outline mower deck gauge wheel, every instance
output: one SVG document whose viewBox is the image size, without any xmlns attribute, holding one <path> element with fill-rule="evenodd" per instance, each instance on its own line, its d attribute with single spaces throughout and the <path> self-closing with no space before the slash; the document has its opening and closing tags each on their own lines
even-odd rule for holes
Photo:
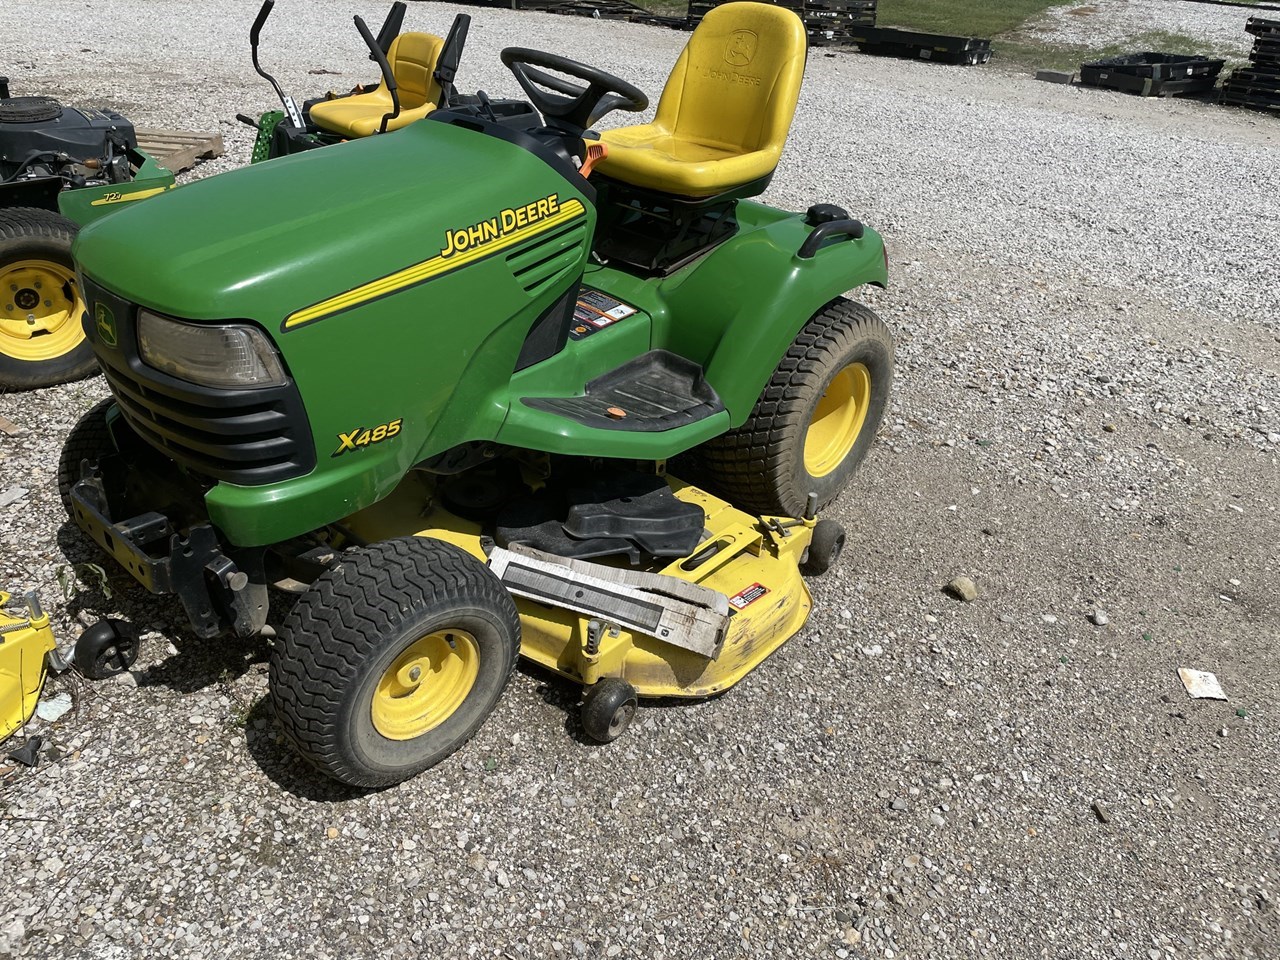
<svg viewBox="0 0 1280 960">
<path fill-rule="evenodd" d="M 844 548 L 846 541 L 846 535 L 841 523 L 827 518 L 818 521 L 814 528 L 809 546 L 806 550 L 800 568 L 803 575 L 815 577 L 823 575 L 835 565 Z"/>
<path fill-rule="evenodd" d="M 126 672 L 136 661 L 140 646 L 140 640 L 137 630 L 126 621 L 110 618 L 100 621 L 89 628 L 78 638 L 74 646 L 73 659 L 74 664 L 81 674 L 90 679 L 101 680 Z"/>
<path fill-rule="evenodd" d="M 581 710 L 581 719 L 584 730 L 590 738 L 600 743 L 611 743 L 623 734 L 635 716 L 638 704 L 638 697 L 635 688 L 624 679 L 609 677 L 596 682 L 586 692 Z"/>
</svg>

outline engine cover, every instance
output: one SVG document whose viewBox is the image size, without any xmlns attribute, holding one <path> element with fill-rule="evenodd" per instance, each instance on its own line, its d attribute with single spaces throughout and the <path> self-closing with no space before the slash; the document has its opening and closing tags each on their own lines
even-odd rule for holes
<svg viewBox="0 0 1280 960">
<path fill-rule="evenodd" d="M 12 177 L 33 153 L 51 152 L 64 155 L 73 162 L 80 163 L 106 157 L 108 141 L 112 146 L 110 153 L 117 154 L 137 146 L 135 130 L 131 122 L 114 111 L 91 108 L 66 108 L 53 98 L 32 96 L 0 99 L 0 180 Z"/>
</svg>

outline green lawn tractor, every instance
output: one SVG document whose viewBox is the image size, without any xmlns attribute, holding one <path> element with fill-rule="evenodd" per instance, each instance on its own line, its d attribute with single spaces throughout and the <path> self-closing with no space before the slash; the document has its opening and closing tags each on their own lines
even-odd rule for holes
<svg viewBox="0 0 1280 960">
<path fill-rule="evenodd" d="M 499 121 L 507 105 L 485 101 L 440 109 L 396 132 L 249 167 L 199 182 L 83 231 L 75 249 L 90 310 L 86 325 L 113 395 L 75 427 L 61 455 L 60 486 L 73 521 L 153 593 L 177 595 L 199 637 L 263 632 L 275 588 L 298 594 L 272 639 L 269 694 L 282 728 L 307 760 L 335 779 L 369 788 L 398 782 L 435 764 L 473 735 L 504 690 L 519 654 L 583 688 L 582 728 L 598 742 L 618 737 L 644 697 L 709 697 L 733 686 L 805 624 L 812 603 L 803 576 L 824 573 L 845 543 L 841 525 L 817 514 L 843 490 L 873 441 L 890 393 L 894 350 L 886 325 L 844 293 L 888 281 L 883 240 L 833 204 L 792 214 L 752 201 L 772 176 L 796 107 L 806 53 L 805 29 L 793 12 L 767 4 L 730 3 L 707 15 L 676 64 L 653 122 L 595 135 L 589 129 L 608 110 L 643 111 L 646 95 L 620 78 L 561 56 L 514 47 L 501 54 L 542 121 L 530 130 Z"/>
<path fill-rule="evenodd" d="M 420 32 L 401 33 L 406 8 L 402 0 L 394 2 L 376 38 L 359 15 L 352 18 L 382 76 L 379 83 L 357 85 L 344 95 L 333 91 L 304 102 L 301 107 L 259 63 L 260 34 L 272 11 L 275 0 L 265 0 L 249 32 L 253 67 L 272 86 L 284 109 L 264 112 L 257 120 L 242 114 L 236 118 L 258 131 L 250 162 L 258 162 L 399 129 L 436 109 L 481 100 L 458 95 L 453 84 L 465 44 L 471 18 L 464 14 L 456 16 L 447 38 Z M 504 105 L 529 127 L 539 121 L 531 107 L 521 101 L 504 101 Z"/>
<path fill-rule="evenodd" d="M 96 372 L 97 364 L 80 326 L 85 304 L 76 282 L 71 247 L 78 228 L 132 202 L 165 191 L 175 183 L 171 173 L 138 148 L 133 125 L 117 113 L 106 109 L 65 108 L 52 98 L 39 96 L 10 97 L 7 78 L 0 77 L 0 390 L 29 389 L 69 381 Z"/>
</svg>

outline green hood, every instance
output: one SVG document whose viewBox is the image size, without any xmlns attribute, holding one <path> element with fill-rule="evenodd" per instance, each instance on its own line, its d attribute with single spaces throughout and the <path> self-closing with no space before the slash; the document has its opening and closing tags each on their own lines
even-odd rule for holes
<svg viewBox="0 0 1280 960">
<path fill-rule="evenodd" d="M 74 250 L 83 272 L 120 296 L 163 313 L 191 319 L 253 319 L 272 329 L 293 312 L 440 253 L 449 245 L 450 233 L 499 215 L 503 209 L 553 194 L 569 195 L 573 188 L 539 158 L 510 143 L 441 122 L 419 121 L 391 135 L 376 136 L 249 166 L 187 185 L 83 229 Z"/>
</svg>

